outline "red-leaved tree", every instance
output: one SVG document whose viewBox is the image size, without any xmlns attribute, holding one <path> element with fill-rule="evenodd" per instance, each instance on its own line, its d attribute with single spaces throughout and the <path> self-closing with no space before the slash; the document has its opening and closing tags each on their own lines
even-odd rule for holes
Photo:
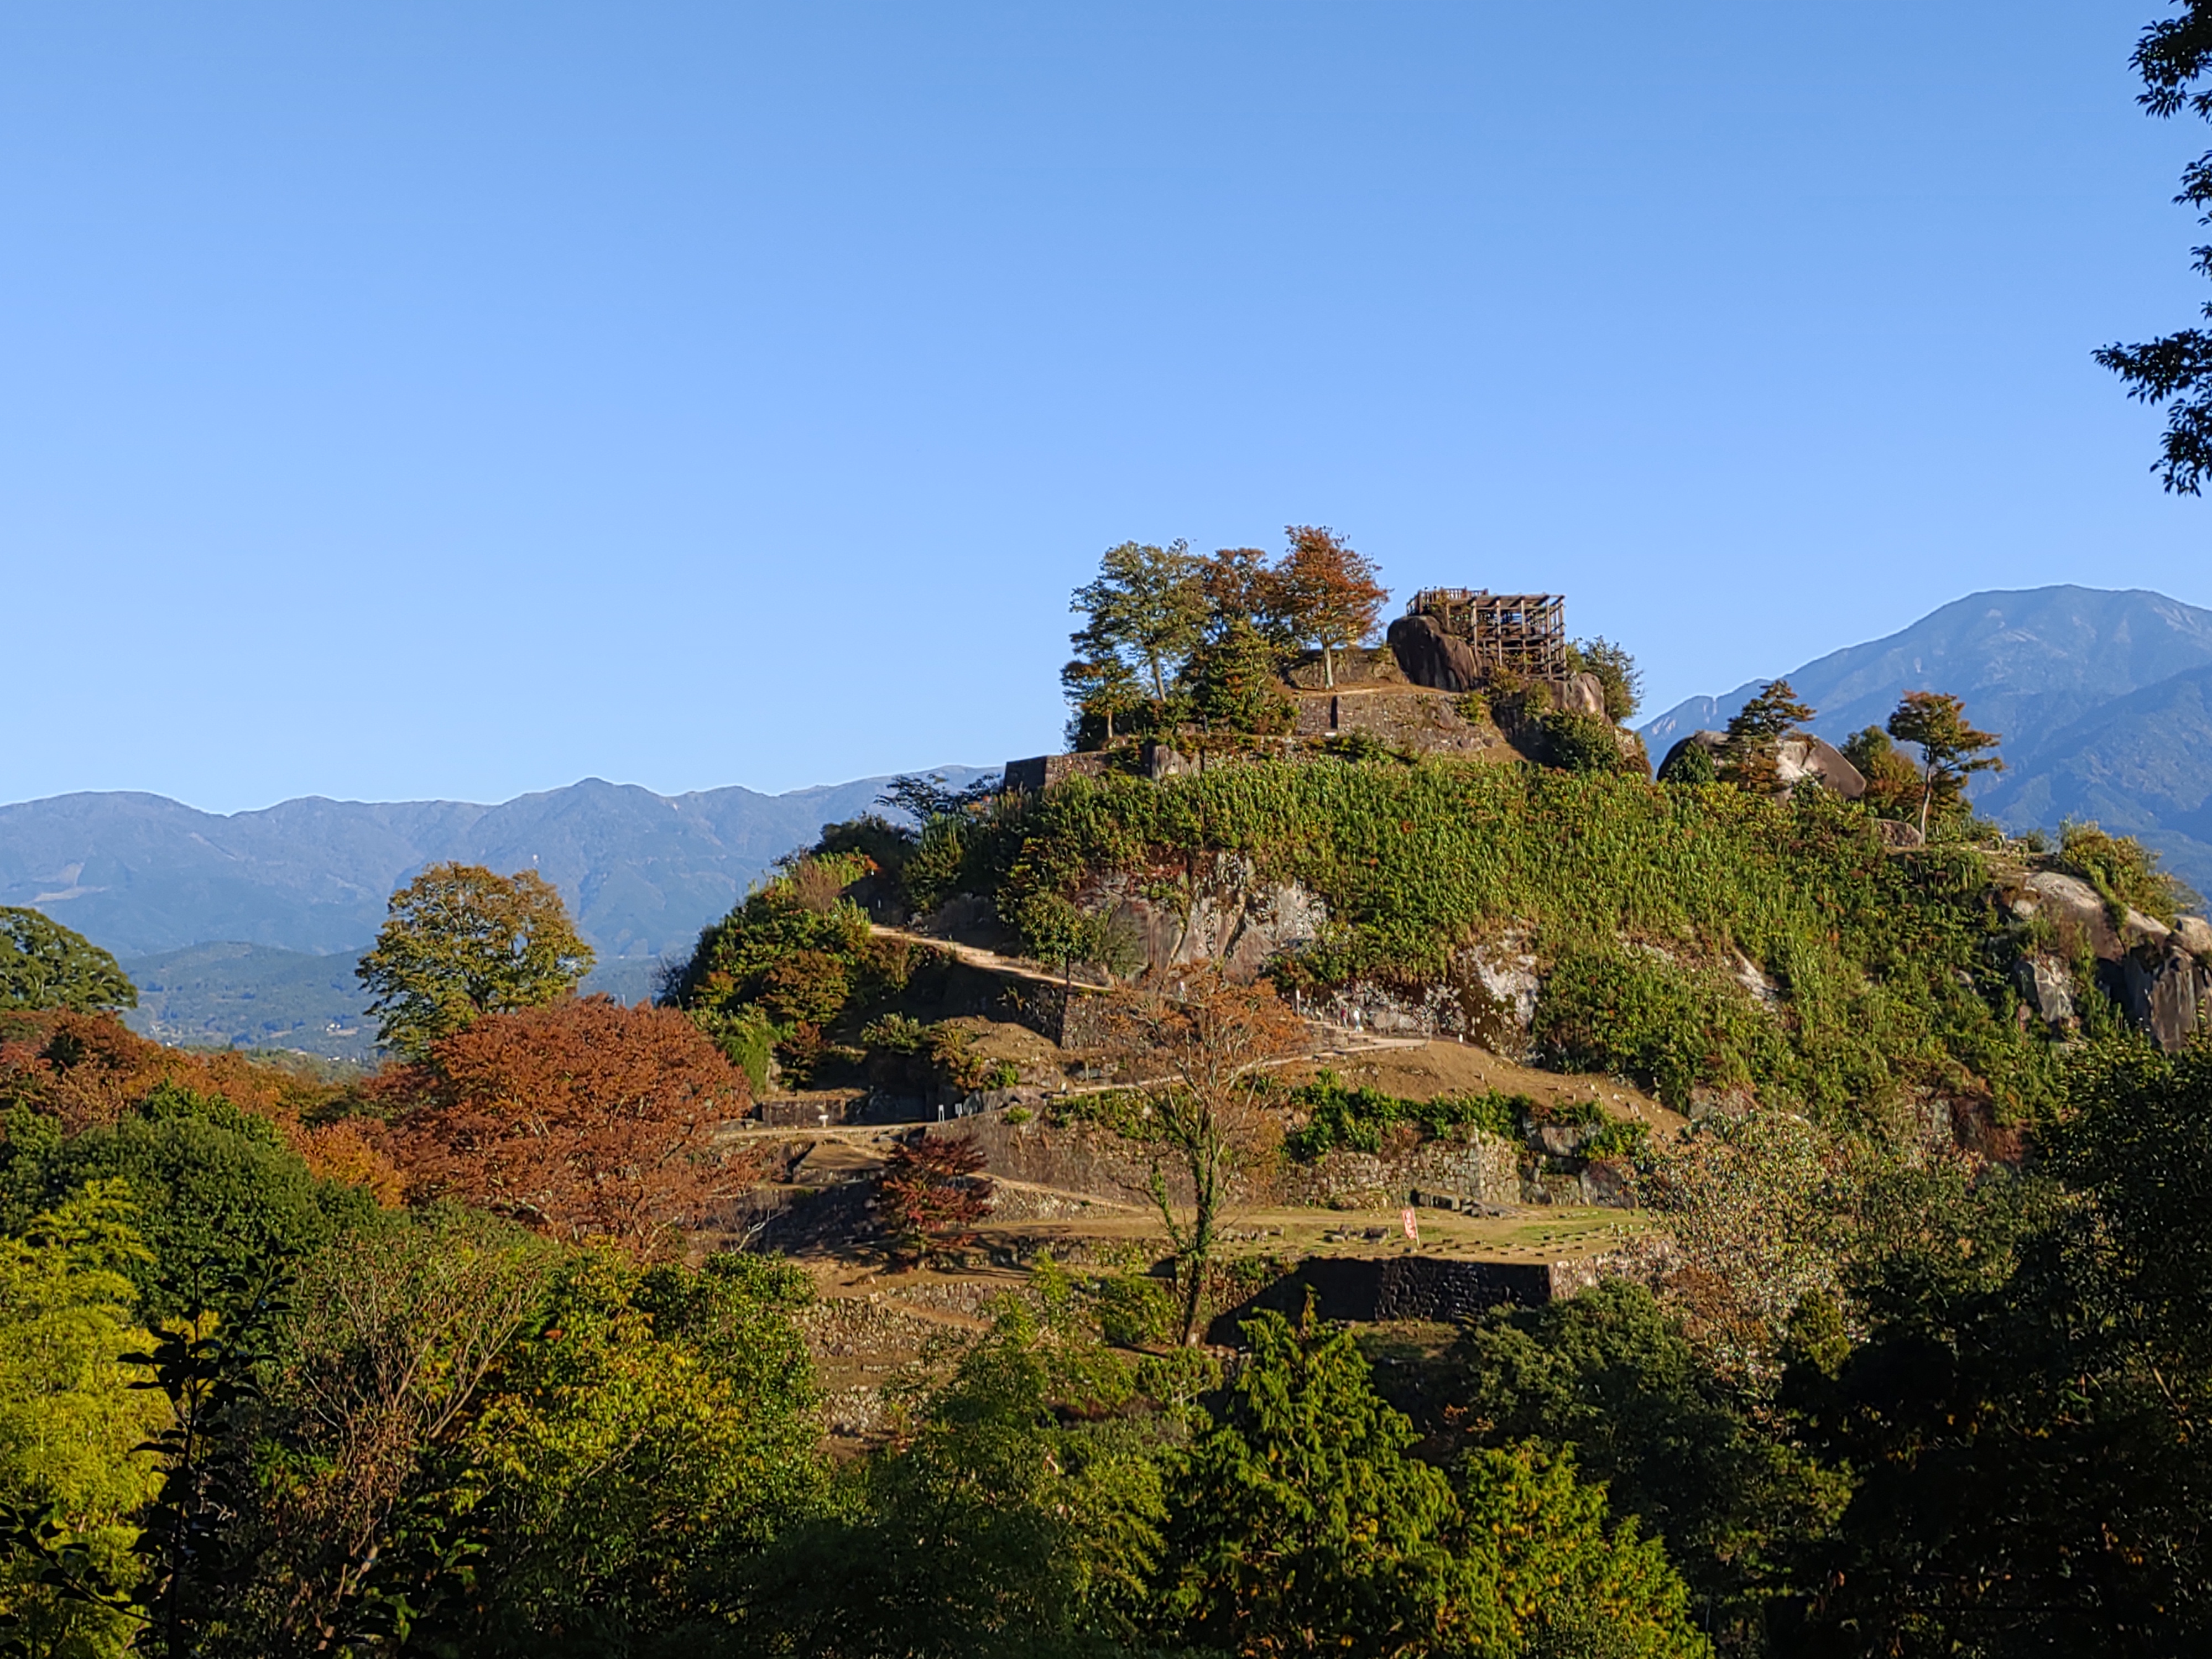
<svg viewBox="0 0 2212 1659">
<path fill-rule="evenodd" d="M 415 1197 L 456 1194 L 557 1237 L 605 1237 L 645 1255 L 665 1253 L 716 1200 L 736 1191 L 747 1170 L 714 1154 L 715 1126 L 749 1109 L 747 1081 L 687 1017 L 674 1010 L 623 1005 L 592 996 L 508 1013 L 488 1014 L 434 1043 L 424 1061 L 383 1073 L 372 1092 L 398 1109 L 386 1139 Z"/>
<path fill-rule="evenodd" d="M 935 1138 L 924 1134 L 896 1147 L 878 1182 L 878 1212 L 898 1251 L 915 1260 L 928 1251 L 970 1243 L 975 1225 L 988 1210 L 994 1184 L 981 1174 L 986 1159 L 971 1140 Z"/>
</svg>

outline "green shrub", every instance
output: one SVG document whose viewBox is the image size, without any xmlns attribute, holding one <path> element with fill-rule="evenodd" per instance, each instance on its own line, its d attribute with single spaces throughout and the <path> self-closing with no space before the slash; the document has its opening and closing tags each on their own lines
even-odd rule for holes
<svg viewBox="0 0 2212 1659">
<path fill-rule="evenodd" d="M 1664 784 L 1694 787 L 1719 782 L 1718 772 L 1711 750 L 1701 744 L 1686 741 L 1668 754 L 1658 772 L 1656 781 Z"/>
<path fill-rule="evenodd" d="M 1604 773 L 1641 772 L 1643 769 L 1634 767 L 1615 738 L 1613 724 L 1597 716 L 1554 710 L 1540 717 L 1548 753 L 1553 763 L 1572 772 Z"/>
<path fill-rule="evenodd" d="M 2172 927 L 2182 908 L 2196 896 L 2160 867 L 2160 855 L 2132 836 L 2110 835 L 2094 822 L 2068 821 L 2061 827 L 2060 863 L 2094 887 L 2112 912 L 2116 924 L 2125 908 L 2132 908 Z"/>
<path fill-rule="evenodd" d="M 1474 1127 L 1504 1139 L 1518 1139 L 1531 1104 L 1525 1097 L 1496 1093 L 1449 1094 L 1419 1103 L 1363 1086 L 1349 1090 L 1334 1073 L 1324 1069 L 1312 1082 L 1289 1091 L 1287 1104 L 1308 1112 L 1307 1123 L 1285 1138 L 1285 1152 L 1297 1162 L 1310 1163 L 1337 1149 L 1368 1153 L 1380 1152 L 1384 1134 L 1393 1127 L 1409 1124 L 1431 1139 L 1461 1127 Z"/>
<path fill-rule="evenodd" d="M 1127 1347 L 1164 1346 L 1172 1342 L 1180 1313 L 1168 1284 L 1146 1276 L 1122 1275 L 1100 1279 L 1091 1292 L 1092 1308 L 1103 1336 L 1110 1343 Z"/>
</svg>

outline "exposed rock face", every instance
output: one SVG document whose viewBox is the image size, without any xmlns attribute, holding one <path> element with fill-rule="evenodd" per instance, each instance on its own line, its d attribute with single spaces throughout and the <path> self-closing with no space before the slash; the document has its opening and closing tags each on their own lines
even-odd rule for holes
<svg viewBox="0 0 2212 1659">
<path fill-rule="evenodd" d="M 1249 859 L 1221 854 L 1190 896 L 1187 913 L 1172 901 L 1152 897 L 1125 877 L 1110 877 L 1084 896 L 1086 907 L 1109 907 L 1115 927 L 1128 938 L 1146 974 L 1157 976 L 1201 963 L 1219 963 L 1231 978 L 1249 983 L 1275 957 L 1311 945 L 1327 921 L 1327 908 L 1319 898 L 1298 884 L 1262 884 Z"/>
<path fill-rule="evenodd" d="M 2191 915 L 2179 918 L 2174 932 L 2174 939 L 2181 948 L 2201 958 L 2212 958 L 2212 925 L 2203 917 Z"/>
<path fill-rule="evenodd" d="M 2125 909 L 2115 926 L 2110 908 L 2089 884 L 2059 871 L 2039 871 L 2027 877 L 2010 908 L 2021 920 L 2042 915 L 2052 927 L 2060 951 L 2029 957 L 2021 965 L 2023 989 L 2043 1018 L 2057 1024 L 2069 1021 L 2074 1014 L 2071 978 L 2063 961 L 2085 950 L 2101 964 L 2099 977 L 2105 990 L 2167 1052 L 2178 1051 L 2212 1016 L 2212 965 L 2199 952 L 2199 946 L 2212 945 L 2212 930 L 2201 917 L 2184 917 L 2174 929 L 2134 908 Z"/>
<path fill-rule="evenodd" d="M 1554 696 L 1558 708 L 1563 712 L 1605 719 L 1603 684 L 1591 673 L 1577 673 L 1554 684 Z"/>
<path fill-rule="evenodd" d="M 2054 1027 L 2069 1027 L 2075 1018 L 2072 975 L 2065 962 L 2045 952 L 2021 958 L 2017 974 L 2023 996 L 2041 1018 Z"/>
<path fill-rule="evenodd" d="M 1446 632 L 1433 618 L 1425 615 L 1401 617 L 1391 623 L 1386 639 L 1403 675 L 1414 684 L 1451 692 L 1462 692 L 1476 689 L 1481 679 L 1480 669 L 1468 642 Z"/>
<path fill-rule="evenodd" d="M 2160 1048 L 2171 1054 L 2185 1047 L 2204 1022 L 2212 1018 L 2212 970 L 2176 944 L 2146 945 L 2130 951 L 2121 962 L 2122 1001 L 2130 1015 L 2148 1030 Z"/>
</svg>

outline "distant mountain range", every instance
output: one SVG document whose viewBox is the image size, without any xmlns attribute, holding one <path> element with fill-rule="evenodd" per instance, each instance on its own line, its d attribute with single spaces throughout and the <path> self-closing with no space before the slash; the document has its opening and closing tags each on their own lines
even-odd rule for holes
<svg viewBox="0 0 2212 1659">
<path fill-rule="evenodd" d="M 228 817 L 202 812 L 157 795 L 84 793 L 0 807 L 0 904 L 34 906 L 117 954 L 141 988 L 142 1006 L 133 1023 L 168 1040 L 277 1046 L 342 1056 L 367 1053 L 351 963 L 381 925 L 389 894 L 427 865 L 456 859 L 505 872 L 532 867 L 559 886 L 601 963 L 588 985 L 634 1000 L 648 991 L 660 957 L 688 952 L 702 927 L 726 912 L 779 856 L 812 840 L 823 825 L 869 811 L 888 779 L 878 777 L 771 796 L 738 787 L 670 797 L 594 779 L 495 805 L 440 801 L 383 804 L 305 799 Z M 955 786 L 983 775 L 977 768 L 937 769 Z"/>
<path fill-rule="evenodd" d="M 2111 591 L 2066 586 L 1974 594 L 1944 606 L 1896 634 L 1777 672 L 1819 712 L 1813 729 L 1833 741 L 1886 720 L 1904 690 L 1937 690 L 1960 695 L 1974 723 L 2003 736 L 2007 771 L 1982 780 L 1973 796 L 1979 808 L 2014 830 L 2057 826 L 2064 817 L 2094 818 L 2112 831 L 2136 835 L 2162 854 L 2168 867 L 2201 891 L 2212 890 L 2212 613 L 2145 590 Z M 1719 729 L 1765 681 L 1759 679 L 1720 696 L 1688 699 L 1641 728 L 1655 763 L 1680 738 L 1698 728 Z"/>
<path fill-rule="evenodd" d="M 727 911 L 778 856 L 811 840 L 823 824 L 867 811 L 888 779 L 876 778 L 771 796 L 737 787 L 670 797 L 594 779 L 493 806 L 444 801 L 381 804 L 307 799 L 225 817 L 143 793 L 83 793 L 0 807 L 0 904 L 33 905 L 115 952 L 142 989 L 136 1025 L 172 1041 L 272 1046 L 362 1059 L 374 1048 L 350 969 L 382 921 L 388 894 L 428 863 L 457 859 L 506 872 L 532 866 L 559 885 L 601 962 L 589 985 L 634 1000 L 649 992 L 660 959 L 688 952 L 702 927 Z M 2112 830 L 2138 835 L 2199 890 L 2212 890 L 2212 614 L 2150 592 L 2059 587 L 1971 594 L 1895 634 L 1781 672 L 1819 712 L 1814 728 L 1833 741 L 1885 720 L 1905 689 L 1936 689 L 1960 694 L 1972 720 L 2002 734 L 2008 769 L 1976 791 L 1978 805 L 2014 829 L 2093 817 Z M 1763 680 L 1717 696 L 1689 699 L 1642 727 L 1655 761 L 1687 732 L 1723 726 Z M 955 785 L 982 775 L 976 768 L 942 768 Z"/>
</svg>

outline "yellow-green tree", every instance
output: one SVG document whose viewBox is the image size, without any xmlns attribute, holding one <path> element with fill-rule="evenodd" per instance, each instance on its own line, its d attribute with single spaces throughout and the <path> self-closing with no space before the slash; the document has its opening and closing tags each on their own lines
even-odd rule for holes
<svg viewBox="0 0 2212 1659">
<path fill-rule="evenodd" d="M 391 897 L 387 921 L 356 971 L 373 996 L 369 1012 L 379 1017 L 380 1042 L 412 1059 L 422 1059 L 434 1042 L 489 1012 L 513 1012 L 548 1003 L 571 993 L 594 963 L 594 952 L 577 934 L 556 889 L 532 870 L 501 878 L 483 866 L 453 862 L 433 866 Z"/>
<path fill-rule="evenodd" d="M 131 1549 L 138 1534 L 127 1519 L 153 1494 L 159 1475 L 138 1447 L 161 1424 L 167 1408 L 160 1395 L 137 1386 L 143 1370 L 125 1360 L 151 1343 L 133 1313 L 133 1288 L 125 1269 L 146 1257 L 123 1182 L 94 1182 L 58 1207 L 33 1218 L 21 1237 L 0 1239 L 0 1502 L 19 1516 L 49 1516 L 65 1545 L 82 1550 L 104 1582 L 126 1584 L 136 1574 Z M 19 1553 L 0 1569 L 0 1611 L 19 1621 L 14 1634 L 33 1652 L 83 1659 L 123 1652 L 132 1626 L 123 1613 L 60 1597 L 33 1583 L 38 1563 Z"/>
</svg>

